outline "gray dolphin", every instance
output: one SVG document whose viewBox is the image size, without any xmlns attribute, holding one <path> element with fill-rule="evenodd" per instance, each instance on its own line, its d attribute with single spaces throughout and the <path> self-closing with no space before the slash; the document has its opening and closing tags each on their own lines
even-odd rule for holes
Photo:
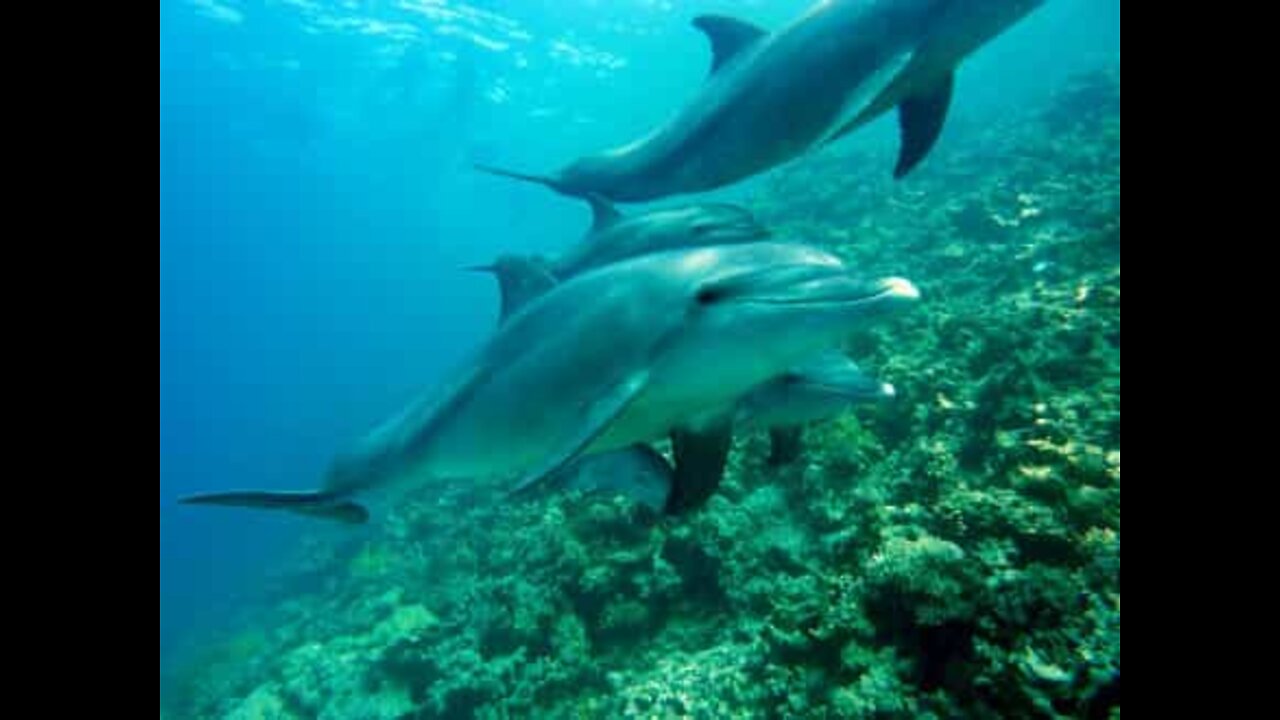
<svg viewBox="0 0 1280 720">
<path fill-rule="evenodd" d="M 586 198 L 591 206 L 593 219 L 591 228 L 580 241 L 559 258 L 552 260 L 537 256 L 511 254 L 502 256 L 492 264 L 469 269 L 493 274 L 499 282 L 502 302 L 501 318 L 505 318 L 559 281 L 605 265 L 647 254 L 675 249 L 753 243 L 771 237 L 771 232 L 756 220 L 751 212 L 739 206 L 721 203 L 692 205 L 654 210 L 631 216 L 625 215 L 604 198 L 592 195 Z"/>
<path fill-rule="evenodd" d="M 664 252 L 613 264 L 562 282 L 511 316 L 455 380 L 370 433 L 356 449 L 336 462 L 321 490 L 309 493 L 224 493 L 186 498 L 185 503 L 285 510 L 347 522 L 362 522 L 368 515 L 356 501 L 362 493 L 421 483 L 482 478 L 518 478 L 513 490 L 530 489 L 581 458 L 660 439 L 682 428 L 694 437 L 730 416 L 736 401 L 753 388 L 834 345 L 871 317 L 918 300 L 920 292 L 906 279 L 860 280 L 835 255 L 798 244 L 759 243 Z M 683 480 L 677 470 L 676 492 Z"/>
<path fill-rule="evenodd" d="M 789 464 L 798 458 L 803 448 L 803 429 L 806 424 L 835 418 L 861 404 L 889 400 L 897 396 L 894 387 L 876 380 L 862 371 L 854 361 L 841 352 L 831 351 L 822 354 L 757 387 L 736 403 L 731 430 L 768 430 L 772 441 L 771 465 Z M 696 457 L 706 475 L 696 478 L 689 477 L 689 472 L 678 473 L 664 457 L 648 445 L 582 458 L 547 483 L 554 488 L 621 495 L 659 514 L 691 509 L 675 507 L 677 478 L 683 476 L 702 490 L 698 495 L 702 500 L 719 485 L 729 450 L 728 443 L 715 443 L 711 449 L 723 454 L 719 457 Z M 681 455 L 688 448 L 676 445 L 676 468 L 687 468 L 690 459 Z M 687 503 L 692 493 L 689 487 L 683 487 L 682 496 Z M 704 453 L 707 448 L 695 447 L 693 452 Z"/>
<path fill-rule="evenodd" d="M 556 485 L 581 490 L 598 490 L 626 495 L 654 509 L 655 498 L 665 498 L 665 511 L 675 513 L 689 511 L 704 503 L 721 483 L 735 430 L 768 430 L 772 442 L 770 465 L 793 463 L 803 451 L 803 429 L 806 424 L 836 417 L 857 404 L 889 399 L 897 395 L 893 386 L 878 381 L 863 372 L 846 354 L 829 350 L 756 387 L 736 403 L 730 419 L 723 419 L 698 433 L 679 428 L 673 436 L 674 470 L 664 461 L 655 463 L 653 449 L 645 445 L 579 461 L 578 466 L 567 470 Z M 539 294 L 547 292 L 558 282 L 537 258 L 506 255 L 487 270 L 497 275 L 502 295 L 502 322 Z"/>
<path fill-rule="evenodd" d="M 895 388 L 868 375 L 848 356 L 840 352 L 826 352 L 790 370 L 748 394 L 737 406 L 736 426 L 746 429 L 767 430 L 771 435 L 772 452 L 769 462 L 773 465 L 788 464 L 797 459 L 802 451 L 803 429 L 806 424 L 835 418 L 859 404 L 891 400 L 898 395 Z"/>
<path fill-rule="evenodd" d="M 626 215 L 601 196 L 586 197 L 591 207 L 591 227 L 585 237 L 558 259 L 551 260 L 532 255 L 504 255 L 492 264 L 475 266 L 474 271 L 493 274 L 502 292 L 502 319 L 507 317 L 558 282 L 601 266 L 662 251 L 758 242 L 772 236 L 771 232 L 756 220 L 750 210 L 721 202 L 654 210 L 635 215 Z"/>
<path fill-rule="evenodd" d="M 802 450 L 804 424 L 834 418 L 857 404 L 888 399 L 897 394 L 892 386 L 875 381 L 846 356 L 833 350 L 819 354 L 754 388 L 735 403 L 731 420 L 701 429 L 678 428 L 671 437 L 676 462 L 667 512 L 675 515 L 701 507 L 717 490 L 723 478 L 732 444 L 732 433 L 737 430 L 769 429 L 773 449 L 769 464 L 778 465 L 794 462 Z"/>
<path fill-rule="evenodd" d="M 602 196 L 592 195 L 586 198 L 591 205 L 593 216 L 592 228 L 582 240 L 552 264 L 551 270 L 558 278 L 567 278 L 597 267 L 645 254 L 683 248 L 730 245 L 761 241 L 771 236 L 771 232 L 756 220 L 751 211 L 736 205 L 723 203 L 701 204 L 658 209 L 630 216 L 624 214 Z"/>
<path fill-rule="evenodd" d="M 952 100 L 955 69 L 966 57 L 1035 10 L 1046 0 L 823 0 L 787 28 L 773 34 L 741 20 L 718 16 L 700 16 L 693 24 L 709 37 L 714 55 L 711 75 L 701 91 L 669 122 L 631 144 L 581 159 L 551 176 L 530 175 L 488 166 L 477 167 L 493 174 L 539 183 L 570 196 L 597 194 L 618 202 L 644 202 L 667 196 L 707 191 L 734 183 L 798 157 L 814 146 L 836 140 L 896 107 L 900 110 L 902 148 L 894 176 L 903 178 L 925 158 L 940 135 Z"/>
</svg>

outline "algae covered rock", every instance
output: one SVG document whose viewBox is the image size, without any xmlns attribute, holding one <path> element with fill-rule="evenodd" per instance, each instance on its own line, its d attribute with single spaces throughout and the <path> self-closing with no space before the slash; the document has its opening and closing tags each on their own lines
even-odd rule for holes
<svg viewBox="0 0 1280 720">
<path fill-rule="evenodd" d="M 893 538 L 867 564 L 863 573 L 866 579 L 868 601 L 879 613 L 892 615 L 905 614 L 911 617 L 916 625 L 924 627 L 941 625 L 955 621 L 971 619 L 975 613 L 974 591 L 979 585 L 977 574 L 965 551 L 956 544 L 926 536 L 915 539 Z"/>
</svg>

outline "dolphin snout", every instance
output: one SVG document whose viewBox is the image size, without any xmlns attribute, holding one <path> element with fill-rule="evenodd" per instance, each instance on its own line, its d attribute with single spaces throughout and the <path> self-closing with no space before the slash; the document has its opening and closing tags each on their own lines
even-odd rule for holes
<svg viewBox="0 0 1280 720">
<path fill-rule="evenodd" d="M 881 283 L 885 297 L 910 301 L 916 301 L 922 299 L 922 294 L 918 287 L 908 279 L 898 277 L 884 279 Z"/>
</svg>

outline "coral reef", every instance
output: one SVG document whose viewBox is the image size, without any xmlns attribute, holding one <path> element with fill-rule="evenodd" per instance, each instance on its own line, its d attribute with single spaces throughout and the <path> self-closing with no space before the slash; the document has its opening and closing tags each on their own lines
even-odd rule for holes
<svg viewBox="0 0 1280 720">
<path fill-rule="evenodd" d="M 174 698 L 175 715 L 187 718 L 775 718 L 1119 717 L 1120 699 L 1120 187 L 1119 68 L 1074 81 L 1047 107 L 971 131 L 902 184 L 848 168 L 888 166 L 889 157 L 827 153 L 774 174 L 755 202 L 760 216 L 786 235 L 820 241 L 875 274 L 899 273 L 920 281 L 928 299 L 923 311 L 850 339 L 851 354 L 899 389 L 899 401 L 813 427 L 804 458 L 793 467 L 769 468 L 766 437 L 740 437 L 724 487 L 705 509 L 689 518 L 659 519 L 619 499 L 566 495 L 518 505 L 462 489 L 407 500 L 379 533 L 351 548 L 325 549 L 323 560 L 297 574 L 309 589 L 282 594 L 244 633 L 190 667 Z"/>
</svg>

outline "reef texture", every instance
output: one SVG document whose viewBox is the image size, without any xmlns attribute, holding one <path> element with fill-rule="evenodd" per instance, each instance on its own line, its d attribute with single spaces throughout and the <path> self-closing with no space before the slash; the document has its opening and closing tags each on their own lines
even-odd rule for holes
<svg viewBox="0 0 1280 720">
<path fill-rule="evenodd" d="M 873 718 L 1120 717 L 1120 85 L 1119 68 L 1073 81 L 1048 104 L 984 125 L 958 123 L 937 153 L 906 183 L 885 179 L 892 155 L 829 150 L 773 174 L 754 200 L 758 213 L 784 235 L 826 245 L 874 274 L 903 274 L 920 282 L 927 300 L 919 309 L 850 340 L 853 357 L 899 389 L 898 400 L 810 428 L 805 457 L 792 468 L 769 468 L 766 437 L 740 437 L 724 488 L 705 509 L 686 519 L 657 519 L 619 499 L 565 495 L 517 505 L 459 490 L 415 497 L 357 541 L 318 543 L 312 558 L 243 632 L 191 662 L 173 695 L 173 717 L 234 719 L 571 718 Z"/>
</svg>

